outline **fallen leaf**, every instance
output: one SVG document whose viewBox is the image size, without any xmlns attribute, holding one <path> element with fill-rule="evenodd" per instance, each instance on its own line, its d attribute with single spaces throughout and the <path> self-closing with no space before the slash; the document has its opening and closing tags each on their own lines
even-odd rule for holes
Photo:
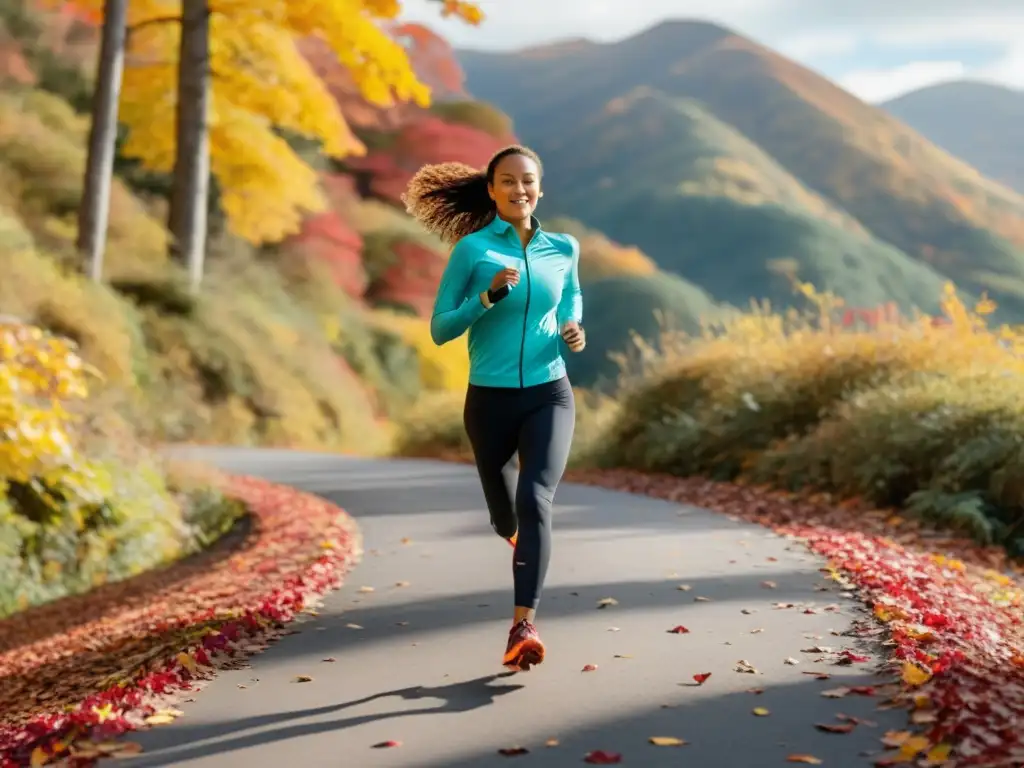
<svg viewBox="0 0 1024 768">
<path fill-rule="evenodd" d="M 805 754 L 792 754 L 787 757 L 787 762 L 792 763 L 796 763 L 816 765 L 821 765 L 823 761 L 813 755 Z"/>
<path fill-rule="evenodd" d="M 695 602 L 711 602 L 712 600 L 711 598 L 704 596 L 696 596 L 694 599 Z"/>
<path fill-rule="evenodd" d="M 609 597 L 600 599 L 597 603 L 597 608 L 600 609 L 606 608 L 606 607 L 618 605 L 618 601 L 616 599 Z"/>
<path fill-rule="evenodd" d="M 937 767 L 943 764 L 949 759 L 952 749 L 952 745 L 948 743 L 942 743 L 934 746 L 925 753 L 924 760 L 924 766 L 927 768 Z"/>
<path fill-rule="evenodd" d="M 763 694 L 765 689 L 763 688 L 749 688 L 751 689 L 747 689 L 747 692 L 752 694 L 757 695 Z"/>
<path fill-rule="evenodd" d="M 402 588 L 410 586 L 410 581 L 406 581 L 402 580 L 404 581 L 399 581 L 395 583 L 395 587 Z"/>
<path fill-rule="evenodd" d="M 378 749 L 399 747 L 401 744 L 401 742 L 396 740 L 388 740 L 386 741 L 380 742 L 373 745 L 373 748 Z"/>
<path fill-rule="evenodd" d="M 336 658 L 334 657 L 327 657 L 323 659 L 322 658 L 322 662 L 328 663 L 332 663 L 336 662 Z"/>
<path fill-rule="evenodd" d="M 820 695 L 827 698 L 840 698 L 844 697 L 850 693 L 851 689 L 847 687 L 838 687 L 838 688 L 822 691 Z"/>
<path fill-rule="evenodd" d="M 852 732 L 855 726 L 853 723 L 840 723 L 836 724 L 816 723 L 815 728 L 824 732 L 840 734 L 846 734 Z"/>
<path fill-rule="evenodd" d="M 761 587 L 769 589 L 776 589 L 777 587 L 776 582 L 767 580 L 761 582 Z"/>
<path fill-rule="evenodd" d="M 799 660 L 792 657 L 788 657 L 784 660 L 784 664 L 789 665 L 797 665 L 801 662 Z"/>
<path fill-rule="evenodd" d="M 817 680 L 826 680 L 831 679 L 831 675 L 827 673 L 823 673 L 815 671 L 810 670 L 801 671 L 803 675 L 813 676 Z"/>
<path fill-rule="evenodd" d="M 663 736 L 657 736 L 648 738 L 650 743 L 656 746 L 679 746 L 686 745 L 688 742 L 680 738 Z"/>
<path fill-rule="evenodd" d="M 584 762 L 591 764 L 617 764 L 622 762 L 622 755 L 618 753 L 601 750 L 596 750 L 587 753 L 584 758 Z"/>
<path fill-rule="evenodd" d="M 756 634 L 765 632 L 763 628 L 756 628 L 752 630 L 751 629 L 750 634 Z"/>
<path fill-rule="evenodd" d="M 595 664 L 587 664 L 583 666 L 581 672 L 588 672 L 598 670 L 598 666 Z"/>
<path fill-rule="evenodd" d="M 312 681 L 314 677 L 307 675 L 297 675 L 292 681 L 298 683 L 308 682 Z"/>
<path fill-rule="evenodd" d="M 371 586 L 361 586 L 358 590 L 359 593 L 370 593 L 375 591 L 375 588 Z"/>
<path fill-rule="evenodd" d="M 698 673 L 693 675 L 693 680 L 695 680 L 698 685 L 703 685 L 712 675 L 711 671 L 706 673 Z"/>
<path fill-rule="evenodd" d="M 553 737 L 546 740 L 545 746 L 550 748 L 559 746 L 559 740 Z"/>
<path fill-rule="evenodd" d="M 630 654 L 616 654 L 615 653 L 614 658 L 623 659 L 631 659 L 634 657 Z"/>
<path fill-rule="evenodd" d="M 517 747 L 499 748 L 498 753 L 504 756 L 518 756 L 528 754 L 529 750 L 524 747 L 517 746 Z"/>
<path fill-rule="evenodd" d="M 669 633 L 680 634 L 685 634 L 691 631 L 683 625 L 678 625 L 666 631 Z"/>
<path fill-rule="evenodd" d="M 361 625 L 353 623 L 348 623 L 347 622 L 346 627 L 351 629 L 362 630 L 364 627 Z"/>
<path fill-rule="evenodd" d="M 771 713 L 768 709 L 761 707 L 757 707 L 752 710 L 752 713 L 756 716 L 767 716 Z"/>
<path fill-rule="evenodd" d="M 917 687 L 927 682 L 931 679 L 931 674 L 912 662 L 907 661 L 902 664 L 901 678 L 908 686 Z"/>
<path fill-rule="evenodd" d="M 145 718 L 144 722 L 149 725 L 163 725 L 173 723 L 176 719 L 175 717 L 165 713 L 156 713 Z"/>
<path fill-rule="evenodd" d="M 682 584 L 677 586 L 677 590 L 682 591 L 689 591 L 692 589 L 691 585 L 686 584 Z"/>
<path fill-rule="evenodd" d="M 733 671 L 749 674 L 759 674 L 759 671 L 755 667 L 745 660 L 740 659 L 736 664 Z"/>
</svg>

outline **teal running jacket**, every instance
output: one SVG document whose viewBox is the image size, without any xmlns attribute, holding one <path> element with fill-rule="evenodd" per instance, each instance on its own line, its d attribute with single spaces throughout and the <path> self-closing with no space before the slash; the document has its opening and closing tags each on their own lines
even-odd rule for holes
<svg viewBox="0 0 1024 768">
<path fill-rule="evenodd" d="M 478 386 L 516 388 L 535 386 L 561 378 L 566 372 L 560 330 L 567 321 L 582 322 L 582 297 L 578 274 L 579 243 L 572 235 L 544 232 L 534 218 L 535 233 L 525 250 L 513 226 L 496 216 L 491 223 L 457 242 L 442 276 L 435 302 L 430 326 L 433 342 L 440 346 L 469 331 L 470 383 Z M 520 281 L 505 298 L 488 308 L 479 295 L 487 291 L 495 274 L 508 266 L 520 270 Z"/>
</svg>

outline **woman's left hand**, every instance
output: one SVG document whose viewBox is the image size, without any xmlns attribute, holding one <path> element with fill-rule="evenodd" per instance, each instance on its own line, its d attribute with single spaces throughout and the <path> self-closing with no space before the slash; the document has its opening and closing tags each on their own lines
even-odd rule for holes
<svg viewBox="0 0 1024 768">
<path fill-rule="evenodd" d="M 586 343 L 584 330 L 574 321 L 570 321 L 563 326 L 561 334 L 567 345 L 572 352 L 581 352 L 585 347 Z"/>
</svg>

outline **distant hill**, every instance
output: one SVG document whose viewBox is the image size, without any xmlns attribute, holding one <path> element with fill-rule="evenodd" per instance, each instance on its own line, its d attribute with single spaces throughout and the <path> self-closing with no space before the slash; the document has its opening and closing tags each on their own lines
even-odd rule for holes
<svg viewBox="0 0 1024 768">
<path fill-rule="evenodd" d="M 680 21 L 663 23 L 618 43 L 602 44 L 579 40 L 512 53 L 456 52 L 466 74 L 466 91 L 485 97 L 512 117 L 517 135 L 543 155 L 548 170 L 546 203 L 625 244 L 638 245 L 661 266 L 697 283 L 716 299 L 736 303 L 739 297 L 790 296 L 772 275 L 796 265 L 799 276 L 835 290 L 852 304 L 891 300 L 931 310 L 938 282 L 949 277 L 970 294 L 988 290 L 1003 308 L 1003 316 L 1024 319 L 1024 198 L 940 149 L 883 110 L 864 103 L 817 74 L 719 25 Z"/>
<path fill-rule="evenodd" d="M 882 104 L 881 107 L 947 151 L 971 164 L 982 173 L 1024 194 L 1024 92 L 996 84 L 973 81 L 956 81 L 919 89 Z"/>
<path fill-rule="evenodd" d="M 791 277 L 794 273 L 821 289 L 841 291 L 848 304 L 865 308 L 889 301 L 935 313 L 943 279 L 937 272 L 869 234 L 857 221 L 802 184 L 753 143 L 692 100 L 674 98 L 640 87 L 580 123 L 573 135 L 580 151 L 555 151 L 545 155 L 548 172 L 546 188 L 555 204 L 571 215 L 597 222 L 608 236 L 657 255 L 659 265 L 696 283 L 716 298 L 739 307 L 747 304 L 752 295 L 781 307 L 794 301 Z M 581 185 L 578 179 L 594 179 L 605 194 L 595 194 L 593 185 Z M 647 150 L 653 143 L 662 149 L 657 155 Z"/>
</svg>

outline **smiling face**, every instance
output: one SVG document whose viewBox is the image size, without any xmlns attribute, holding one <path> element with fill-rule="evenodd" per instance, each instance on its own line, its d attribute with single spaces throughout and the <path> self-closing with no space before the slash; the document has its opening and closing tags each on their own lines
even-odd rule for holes
<svg viewBox="0 0 1024 768">
<path fill-rule="evenodd" d="M 495 168 L 493 179 L 489 183 L 488 190 L 491 198 L 495 203 L 499 217 L 510 222 L 527 220 L 533 213 L 542 194 L 540 187 L 540 169 L 534 160 L 522 154 L 511 154 L 501 159 Z"/>
</svg>

